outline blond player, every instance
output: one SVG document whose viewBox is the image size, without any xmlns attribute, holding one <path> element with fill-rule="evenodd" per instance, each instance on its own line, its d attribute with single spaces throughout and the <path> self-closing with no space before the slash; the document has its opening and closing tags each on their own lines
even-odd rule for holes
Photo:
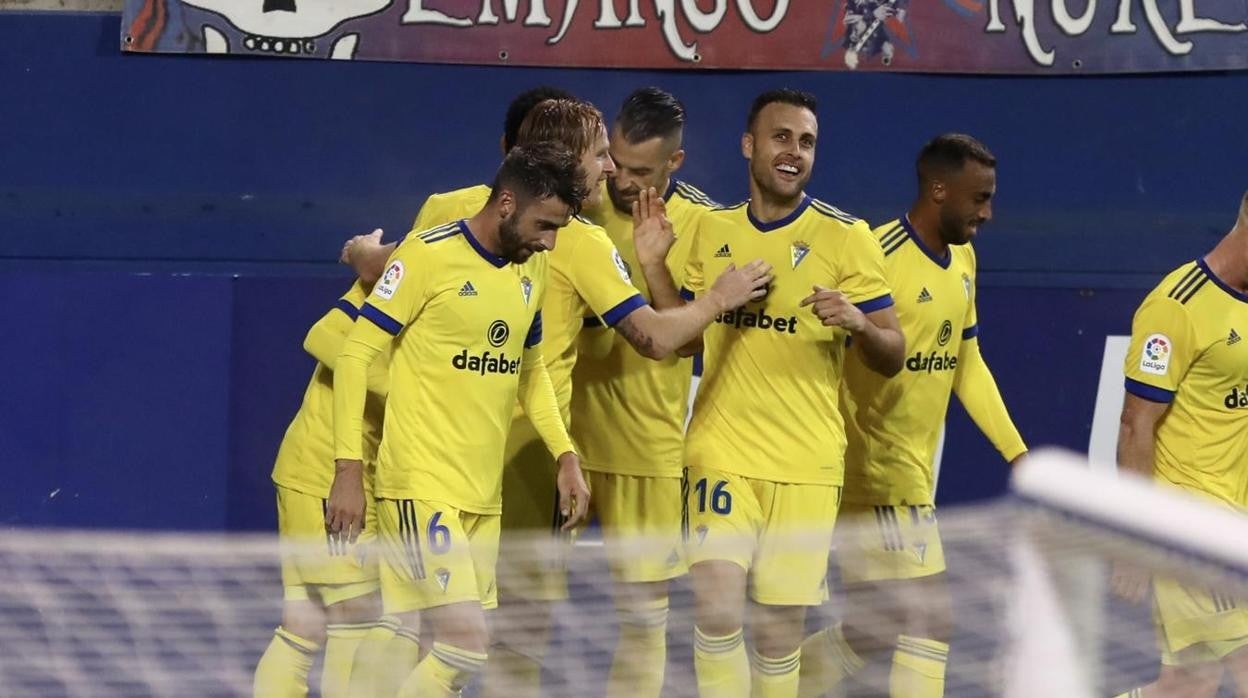
<svg viewBox="0 0 1248 698">
<path fill-rule="evenodd" d="M 775 279 L 764 298 L 741 309 L 720 314 L 705 334 L 705 366 L 686 443 L 690 562 L 695 601 L 695 666 L 701 696 L 796 696 L 806 608 L 826 598 L 825 573 L 841 493 L 845 433 L 837 404 L 847 338 L 851 338 L 870 369 L 892 376 L 902 368 L 904 343 L 884 276 L 882 252 L 866 223 L 806 194 L 819 136 L 814 97 L 791 89 L 760 94 L 750 110 L 741 150 L 749 163 L 750 201 L 702 216 L 685 275 L 685 288 L 695 295 L 702 291 L 702 281 L 739 259 L 763 258 L 775 267 Z M 743 639 L 748 596 L 754 650 L 747 654 Z"/>
<path fill-rule="evenodd" d="M 1234 228 L 1206 255 L 1173 271 L 1147 296 L 1135 314 L 1125 369 L 1125 396 L 1118 441 L 1119 466 L 1208 499 L 1219 506 L 1248 507 L 1248 343 L 1242 340 L 1248 324 L 1248 195 L 1244 196 Z M 1118 697 L 1151 698 L 1161 697 L 1211 698 L 1217 694 L 1224 672 L 1230 672 L 1240 695 L 1248 694 L 1248 600 L 1159 577 L 1153 580 L 1154 616 L 1161 653 L 1162 669 L 1158 681 Z M 1139 601 L 1147 595 L 1148 577 L 1134 571 L 1116 568 L 1113 584 L 1120 596 Z"/>
</svg>

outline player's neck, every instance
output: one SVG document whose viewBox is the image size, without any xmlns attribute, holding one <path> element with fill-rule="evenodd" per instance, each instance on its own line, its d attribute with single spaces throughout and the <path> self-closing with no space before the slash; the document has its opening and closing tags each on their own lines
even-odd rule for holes
<svg viewBox="0 0 1248 698">
<path fill-rule="evenodd" d="M 487 207 L 466 221 L 470 234 L 475 238 L 482 249 L 496 256 L 502 256 L 502 248 L 500 240 L 498 215 L 491 207 Z"/>
<path fill-rule="evenodd" d="M 797 210 L 805 198 L 804 191 L 791 198 L 782 198 L 767 194 L 755 185 L 751 184 L 751 198 L 748 204 L 749 210 L 755 219 L 762 223 L 768 223 L 783 219 Z"/>
<path fill-rule="evenodd" d="M 1237 227 L 1222 239 L 1203 259 L 1213 273 L 1225 283 L 1240 292 L 1248 293 L 1248 256 L 1245 249 L 1248 245 L 1248 228 L 1241 229 Z"/>
<path fill-rule="evenodd" d="M 938 232 L 939 228 L 939 220 L 938 216 L 925 210 L 921 207 L 916 205 L 907 213 L 907 218 L 912 228 L 923 244 L 937 257 L 942 257 L 948 253 L 948 246 L 941 238 Z"/>
</svg>

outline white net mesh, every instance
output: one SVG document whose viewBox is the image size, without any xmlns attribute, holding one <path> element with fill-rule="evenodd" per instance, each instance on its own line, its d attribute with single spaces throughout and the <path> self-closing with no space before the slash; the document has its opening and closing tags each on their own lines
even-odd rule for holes
<svg viewBox="0 0 1248 698">
<path fill-rule="evenodd" d="M 1158 653 L 1149 605 L 1130 605 L 1112 597 L 1107 579 L 1112 561 L 1129 562 L 1151 572 L 1218 589 L 1230 597 L 1242 594 L 1248 527 L 1240 516 L 1094 474 L 1051 457 L 1033 459 L 1029 478 L 1021 478 L 1019 494 L 990 505 L 940 510 L 940 525 L 955 616 L 945 694 L 951 696 L 1110 696 L 1149 682 L 1158 672 Z M 18 696 L 250 696 L 255 665 L 279 621 L 282 592 L 277 544 L 272 536 L 105 535 L 75 531 L 9 532 L 0 539 L 0 695 Z M 554 639 L 545 662 L 543 696 L 600 696 L 615 647 L 617 628 L 603 549 L 590 532 L 569 559 L 571 599 L 556 606 Z M 692 598 L 686 579 L 672 587 L 666 696 L 696 696 L 692 644 Z M 833 600 L 827 608 L 812 610 L 807 623 L 812 631 L 846 611 L 833 575 Z M 845 687 L 849 695 L 888 695 L 866 678 Z M 885 597 L 867 611 L 883 617 L 895 611 Z M 474 684 L 464 694 L 478 695 Z"/>
</svg>

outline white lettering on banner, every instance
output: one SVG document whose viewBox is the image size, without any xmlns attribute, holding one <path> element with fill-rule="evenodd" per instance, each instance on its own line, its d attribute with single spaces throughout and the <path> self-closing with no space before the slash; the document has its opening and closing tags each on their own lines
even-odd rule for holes
<svg viewBox="0 0 1248 698">
<path fill-rule="evenodd" d="M 1195 0 L 1178 0 L 1179 20 L 1173 33 L 1168 27 L 1158 5 L 1158 0 L 1139 0 L 1151 30 L 1166 51 L 1175 56 L 1187 55 L 1193 50 L 1194 42 L 1178 40 L 1175 35 L 1209 32 L 1232 33 L 1248 31 L 1248 25 L 1243 22 L 1230 24 L 1214 19 L 1196 16 Z M 1005 0 L 1012 4 L 1016 21 L 1020 29 L 1024 45 L 1033 61 L 1042 66 L 1053 66 L 1056 57 L 1055 50 L 1044 48 L 1039 38 L 1036 23 L 1036 0 Z M 1078 17 L 1071 16 L 1068 5 L 1072 0 L 1051 0 L 1051 11 L 1054 23 L 1068 36 L 1082 36 L 1092 27 L 1097 0 L 1083 0 L 1087 3 L 1083 14 Z M 1132 18 L 1132 5 L 1137 0 L 1120 0 L 1116 20 L 1110 28 L 1110 34 L 1136 34 L 1138 29 Z M 1002 0 L 989 0 L 988 22 L 984 33 L 1004 33 L 1008 29 L 1001 19 L 1000 6 Z"/>
<path fill-rule="evenodd" d="M 714 0 L 711 10 L 703 10 L 698 0 L 654 0 L 654 8 L 666 45 L 679 60 L 690 62 L 698 61 L 697 42 L 688 42 L 681 35 L 678 21 L 682 16 L 695 33 L 707 34 L 719 29 L 733 0 Z M 400 20 L 403 25 L 421 24 L 469 28 L 474 26 L 497 25 L 503 22 L 514 23 L 519 15 L 521 0 L 481 0 L 481 8 L 476 19 L 453 16 L 429 6 L 435 0 L 408 0 L 408 8 Z M 641 12 L 641 0 L 628 0 L 628 14 L 622 21 L 616 8 L 616 0 L 598 0 L 598 13 L 593 25 L 597 30 L 612 30 L 647 27 L 647 22 Z M 757 33 L 769 33 L 777 29 L 788 16 L 791 0 L 775 0 L 769 17 L 762 17 L 753 0 L 735 0 L 736 8 L 747 27 Z M 545 41 L 549 45 L 557 45 L 567 36 L 580 5 L 580 0 L 566 0 L 558 30 Z M 546 0 L 528 0 L 528 11 L 522 26 L 533 27 L 549 27 L 554 24 L 546 8 Z M 502 15 L 495 10 L 496 2 L 501 2 Z"/>
</svg>

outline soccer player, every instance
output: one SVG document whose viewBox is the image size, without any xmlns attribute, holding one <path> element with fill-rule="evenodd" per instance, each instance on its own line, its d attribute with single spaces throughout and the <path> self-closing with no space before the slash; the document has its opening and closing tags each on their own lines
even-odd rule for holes
<svg viewBox="0 0 1248 698">
<path fill-rule="evenodd" d="M 605 695 L 657 698 L 664 683 L 669 580 L 686 573 L 681 530 L 684 425 L 691 379 L 691 360 L 674 356 L 654 362 L 639 355 L 626 339 L 588 316 L 572 378 L 572 434 L 581 451 L 613 577 L 620 632 Z M 647 86 L 627 96 L 610 132 L 610 152 L 617 170 L 606 183 L 606 202 L 585 214 L 607 232 L 639 292 L 658 310 L 683 305 L 671 277 L 683 271 L 699 217 L 715 205 L 703 192 L 672 177 L 683 163 L 684 107 L 672 94 Z M 651 286 L 645 280 L 657 274 L 660 282 Z M 640 228 L 641 221 L 657 223 Z"/>
<path fill-rule="evenodd" d="M 738 306 L 759 295 L 770 280 L 770 267 L 760 262 L 726 270 L 703 301 L 657 312 L 640 296 L 613 244 L 602 229 L 577 218 L 568 225 L 550 256 L 551 281 L 543 306 L 546 359 L 565 425 L 571 422 L 571 372 L 577 356 L 577 337 L 587 316 L 593 315 L 624 337 L 635 351 L 651 359 L 663 359 L 699 335 L 718 313 Z M 550 534 L 561 535 L 553 486 L 554 478 L 529 418 L 517 414 L 506 446 L 502 515 L 503 550 L 499 565 L 498 588 L 502 616 L 496 619 L 496 651 L 487 673 L 486 692 L 492 695 L 537 695 L 540 685 L 540 671 L 548 641 L 551 602 L 567 597 L 566 576 Z M 608 153 L 608 136 L 599 111 L 590 104 L 569 100 L 549 100 L 534 107 L 518 132 L 518 144 L 548 140 L 565 144 L 580 154 L 587 186 L 593 187 L 585 205 L 599 205 L 602 183 L 615 168 Z M 418 227 L 435 225 L 462 215 L 463 210 L 490 193 L 489 187 L 478 186 L 430 197 L 418 216 Z"/>
<path fill-rule="evenodd" d="M 847 439 L 844 494 L 838 529 L 837 556 L 846 595 L 844 627 L 833 626 L 808 638 L 802 649 L 801 696 L 823 696 L 873 654 L 893 649 L 888 693 L 895 697 L 929 698 L 943 695 L 945 665 L 952 624 L 952 609 L 934 506 L 934 463 L 951 391 L 955 392 L 975 422 L 1007 461 L 1015 462 L 1027 449 L 1011 420 L 992 375 L 979 350 L 975 297 L 976 257 L 970 242 L 992 215 L 992 200 L 996 190 L 995 158 L 983 144 L 967 135 L 945 134 L 926 144 L 917 158 L 918 195 L 907 214 L 874 230 L 885 256 L 885 276 L 892 290 L 897 315 L 908 344 L 905 369 L 890 379 L 870 370 L 855 347 L 847 353 L 840 401 Z"/>
<path fill-rule="evenodd" d="M 904 343 L 883 271 L 883 254 L 866 223 L 804 193 L 814 165 L 818 128 L 813 95 L 783 88 L 758 95 L 749 112 L 741 149 L 749 164 L 751 198 L 744 203 L 703 215 L 685 274 L 686 290 L 695 295 L 703 290 L 702 281 L 738 259 L 762 258 L 775 266 L 775 278 L 763 300 L 719 315 L 704 335 L 705 367 L 685 445 L 688 483 L 688 550 L 695 601 L 695 667 L 701 696 L 796 696 L 806 607 L 820 604 L 827 595 L 824 580 L 843 476 L 844 430 L 837 403 L 847 337 L 870 369 L 889 376 L 898 373 L 904 361 Z M 747 587 L 754 649 L 748 656 L 743 642 Z"/>
<path fill-rule="evenodd" d="M 539 253 L 554 248 L 556 233 L 579 209 L 585 195 L 578 159 L 560 145 L 537 144 L 512 150 L 500 166 L 486 204 L 475 216 L 410 236 L 395 252 L 360 313 L 337 361 L 334 384 L 334 436 L 337 468 L 330 504 L 339 512 L 329 525 L 351 541 L 359 534 L 365 507 L 362 479 L 361 444 L 367 370 L 375 358 L 393 343 L 390 398 L 386 408 L 386 428 L 379 447 L 375 490 L 379 538 L 384 549 L 380 570 L 384 609 L 409 627 L 417 610 L 426 613 L 436 641 L 400 689 L 399 696 L 455 696 L 485 663 L 488 641 L 483 610 L 495 606 L 494 567 L 497 554 L 503 445 L 517 397 L 557 461 L 560 510 L 570 526 L 584 518 L 589 496 L 574 449 L 563 425 L 541 353 L 542 328 L 541 303 L 548 285 L 548 256 Z"/>
<path fill-rule="evenodd" d="M 1125 395 L 1118 441 L 1119 467 L 1196 494 L 1222 506 L 1245 508 L 1248 485 L 1248 344 L 1242 338 L 1248 325 L 1248 194 L 1244 195 L 1234 228 L 1205 256 L 1176 268 L 1146 297 L 1134 316 L 1130 346 L 1125 364 Z M 1129 698 L 1166 696 L 1215 697 L 1225 671 L 1230 671 L 1240 695 L 1248 694 L 1248 602 L 1208 589 L 1182 584 L 1172 579 L 1153 579 L 1154 615 L 1161 651 L 1162 670 L 1156 683 L 1121 695 Z M 1138 602 L 1147 594 L 1148 577 L 1120 567 L 1115 569 L 1113 584 L 1117 594 Z"/>
<path fill-rule="evenodd" d="M 284 591 L 282 623 L 258 664 L 254 679 L 255 696 L 305 696 L 308 691 L 308 675 L 315 655 L 323 643 L 325 649 L 321 693 L 329 698 L 346 697 L 361 642 L 375 628 L 381 608 L 376 560 L 372 545 L 375 535 L 375 521 L 370 515 L 363 534 L 355 543 L 326 532 L 327 501 L 333 476 L 332 411 L 333 366 L 337 355 L 367 294 L 358 282 L 309 331 L 304 346 L 318 361 L 301 405 L 282 441 L 272 475 L 276 490 L 279 530 L 284 546 L 282 572 Z M 369 373 L 369 392 L 364 415 L 362 452 L 367 466 L 363 482 L 366 497 L 371 497 L 373 468 L 380 435 L 388 379 L 386 361 L 378 361 Z M 366 652 L 358 659 L 369 660 Z"/>
</svg>

